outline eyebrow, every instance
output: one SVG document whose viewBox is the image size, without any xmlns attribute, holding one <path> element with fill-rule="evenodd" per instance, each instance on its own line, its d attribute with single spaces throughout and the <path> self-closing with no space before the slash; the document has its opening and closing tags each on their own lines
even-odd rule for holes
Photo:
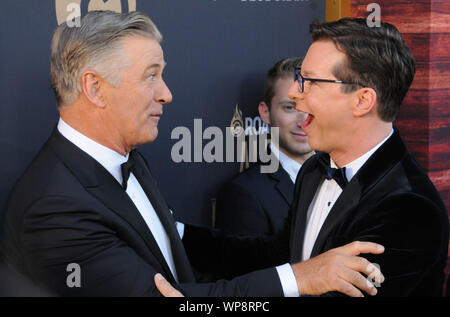
<svg viewBox="0 0 450 317">
<path fill-rule="evenodd" d="M 153 68 L 158 68 L 162 69 L 166 67 L 167 63 L 165 62 L 164 61 L 162 65 L 158 63 L 153 64 L 146 67 L 145 70 L 146 71 Z"/>
<path fill-rule="evenodd" d="M 289 98 L 284 98 L 280 100 L 279 102 L 280 106 L 282 104 L 295 104 L 295 101 Z"/>
<path fill-rule="evenodd" d="M 303 71 L 302 73 L 304 74 L 301 74 L 305 77 L 309 77 L 313 76 L 311 77 L 318 76 L 313 72 Z"/>
</svg>

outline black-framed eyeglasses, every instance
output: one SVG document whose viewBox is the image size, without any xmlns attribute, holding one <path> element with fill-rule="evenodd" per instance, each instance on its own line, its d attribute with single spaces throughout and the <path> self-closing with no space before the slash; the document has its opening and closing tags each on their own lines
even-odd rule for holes
<svg viewBox="0 0 450 317">
<path fill-rule="evenodd" d="M 310 78 L 303 77 L 300 72 L 302 68 L 298 67 L 297 66 L 294 70 L 294 81 L 297 82 L 297 85 L 300 92 L 303 93 L 305 92 L 305 84 L 303 84 L 307 81 L 314 82 L 324 82 L 331 83 L 348 84 L 353 85 L 364 86 L 364 85 L 358 82 L 347 81 L 337 80 L 326 79 Z"/>
</svg>

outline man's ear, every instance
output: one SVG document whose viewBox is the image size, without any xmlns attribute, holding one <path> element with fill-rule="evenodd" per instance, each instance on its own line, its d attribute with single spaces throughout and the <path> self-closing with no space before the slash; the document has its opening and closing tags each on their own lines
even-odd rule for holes
<svg viewBox="0 0 450 317">
<path fill-rule="evenodd" d="M 88 100 L 93 104 L 97 106 L 102 108 L 106 107 L 105 99 L 103 95 L 102 89 L 102 85 L 106 85 L 104 79 L 95 72 L 91 70 L 86 70 L 82 75 L 81 81 L 83 93 Z"/>
<path fill-rule="evenodd" d="M 270 120 L 270 110 L 268 105 L 264 102 L 260 102 L 258 108 L 259 113 L 260 117 L 265 124 L 271 125 Z"/>
<path fill-rule="evenodd" d="M 361 89 L 356 92 L 356 101 L 352 109 L 354 116 L 359 117 L 365 116 L 365 115 L 369 113 L 373 110 L 375 110 L 375 106 L 377 101 L 377 94 L 375 90 L 371 88 L 366 87 Z"/>
</svg>

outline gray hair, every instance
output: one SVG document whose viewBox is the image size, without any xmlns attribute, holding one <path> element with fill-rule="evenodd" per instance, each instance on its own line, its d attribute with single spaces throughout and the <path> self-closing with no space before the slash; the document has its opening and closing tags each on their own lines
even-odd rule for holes
<svg viewBox="0 0 450 317">
<path fill-rule="evenodd" d="M 73 104 L 81 92 L 81 75 L 88 69 L 93 69 L 113 86 L 117 86 L 121 80 L 122 70 L 126 67 L 126 63 L 120 58 L 122 40 L 130 36 L 139 36 L 153 39 L 161 43 L 162 35 L 149 17 L 140 12 L 123 13 L 121 14 L 110 11 L 91 11 L 81 19 L 80 27 L 71 27 L 66 23 L 61 24 L 55 31 L 52 42 L 50 67 L 52 86 L 58 102 L 58 109 Z"/>
</svg>

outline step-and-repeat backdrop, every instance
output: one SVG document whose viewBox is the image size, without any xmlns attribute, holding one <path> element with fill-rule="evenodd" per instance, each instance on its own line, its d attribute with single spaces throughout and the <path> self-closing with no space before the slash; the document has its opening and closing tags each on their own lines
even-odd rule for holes
<svg viewBox="0 0 450 317">
<path fill-rule="evenodd" d="M 162 44 L 168 65 L 165 71 L 165 79 L 174 96 L 173 102 L 165 107 L 159 130 L 159 137 L 154 143 L 143 146 L 141 150 L 149 162 L 162 192 L 180 220 L 203 225 L 211 225 L 211 211 L 215 195 L 221 184 L 238 173 L 245 164 L 235 151 L 234 159 L 217 150 L 221 142 L 226 143 L 226 128 L 232 126 L 241 128 L 246 137 L 265 133 L 267 129 L 257 115 L 257 106 L 262 97 L 264 76 L 269 67 L 282 58 L 304 55 L 310 42 L 308 31 L 310 23 L 315 19 L 324 20 L 324 1 L 306 0 L 127 0 L 2 0 L 0 4 L 0 176 L 0 211 L 5 206 L 10 190 L 56 125 L 58 118 L 54 95 L 50 87 L 49 66 L 50 44 L 53 32 L 58 24 L 70 19 L 78 13 L 85 14 L 90 10 L 100 9 L 121 12 L 139 10 L 149 15 L 163 34 L 164 40 Z"/>
</svg>

